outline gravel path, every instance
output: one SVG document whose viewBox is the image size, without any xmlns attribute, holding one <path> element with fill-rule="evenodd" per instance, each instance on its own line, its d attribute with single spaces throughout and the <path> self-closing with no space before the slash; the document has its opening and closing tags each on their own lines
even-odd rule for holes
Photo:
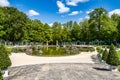
<svg viewBox="0 0 120 80">
<path fill-rule="evenodd" d="M 9 72 L 10 76 L 11 77 L 9 77 L 4 80 L 120 80 L 120 73 L 116 72 L 111 72 L 107 70 L 108 66 L 101 64 L 91 64 L 85 63 L 87 64 L 81 63 L 77 63 L 75 64 L 43 64 L 29 65 L 25 66 L 13 67 L 9 68 L 10 74 Z"/>
<path fill-rule="evenodd" d="M 56 57 L 40 57 L 27 55 L 24 53 L 12 53 L 12 56 L 11 54 L 10 58 L 12 62 L 12 67 L 16 66 L 27 65 L 37 64 L 52 63 L 94 63 L 93 59 L 91 57 L 92 55 L 96 55 L 97 54 L 96 50 L 95 52 L 81 52 L 80 54 L 71 56 Z"/>
</svg>

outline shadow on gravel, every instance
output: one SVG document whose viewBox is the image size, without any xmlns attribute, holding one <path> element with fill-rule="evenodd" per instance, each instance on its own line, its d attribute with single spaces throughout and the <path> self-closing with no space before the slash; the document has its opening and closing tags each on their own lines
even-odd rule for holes
<svg viewBox="0 0 120 80">
<path fill-rule="evenodd" d="M 109 71 L 109 69 L 104 68 L 100 68 L 94 67 L 92 68 L 97 70 L 104 71 Z"/>
</svg>

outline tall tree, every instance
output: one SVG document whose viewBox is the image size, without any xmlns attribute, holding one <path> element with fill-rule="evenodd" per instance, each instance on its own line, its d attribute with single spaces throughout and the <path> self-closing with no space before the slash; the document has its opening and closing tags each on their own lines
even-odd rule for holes
<svg viewBox="0 0 120 80">
<path fill-rule="evenodd" d="M 75 41 L 80 40 L 81 36 L 80 38 L 81 34 L 81 30 L 80 25 L 76 22 L 74 22 L 73 25 L 73 29 L 71 31 L 72 40 Z"/>
<path fill-rule="evenodd" d="M 28 30 L 27 34 L 29 41 L 30 41 L 34 42 L 32 41 L 43 42 L 44 40 L 44 32 L 43 25 L 40 20 L 33 20 L 29 22 L 31 24 L 28 24 L 28 26 L 27 30 Z"/>
<path fill-rule="evenodd" d="M 85 20 L 81 23 L 81 34 L 82 32 L 81 36 L 81 40 L 85 41 L 89 40 L 89 24 L 87 19 Z"/>
<path fill-rule="evenodd" d="M 1 26 L 2 24 L 3 28 L 4 32 L 5 30 L 6 35 L 4 36 L 3 37 L 4 40 L 7 40 L 15 42 L 17 41 L 21 41 L 24 36 L 26 24 L 28 19 L 29 18 L 25 15 L 27 14 L 25 14 L 22 12 L 21 12 L 15 8 L 11 7 L 0 7 L 0 9 L 2 12 L 3 14 L 4 12 L 4 18 L 2 18 Z"/>
<path fill-rule="evenodd" d="M 44 29 L 44 37 L 43 35 L 44 39 L 44 42 L 49 41 L 47 42 L 52 42 L 53 41 L 52 36 L 52 29 L 46 22 L 43 27 Z"/>
<path fill-rule="evenodd" d="M 53 42 L 55 43 L 57 41 L 61 42 L 62 38 L 61 39 L 62 31 L 62 27 L 61 23 L 55 22 L 54 22 L 52 27 L 53 35 Z"/>
<path fill-rule="evenodd" d="M 93 10 L 93 11 L 89 13 L 90 18 L 90 22 L 96 21 L 95 22 L 95 24 L 98 31 L 98 39 L 102 38 L 101 37 L 100 35 L 102 34 L 100 34 L 102 25 L 101 24 L 101 19 L 102 21 L 101 17 L 107 14 L 107 11 L 103 8 L 97 8 Z"/>
</svg>

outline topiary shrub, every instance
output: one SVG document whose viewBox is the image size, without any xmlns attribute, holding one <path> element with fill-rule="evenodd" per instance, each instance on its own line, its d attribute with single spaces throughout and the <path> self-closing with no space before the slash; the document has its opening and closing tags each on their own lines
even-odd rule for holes
<svg viewBox="0 0 120 80">
<path fill-rule="evenodd" d="M 0 45 L 0 68 L 1 70 L 5 69 L 10 66 L 11 66 L 11 62 L 8 54 L 9 54 L 4 45 Z"/>
<path fill-rule="evenodd" d="M 97 46 L 97 48 L 96 48 L 98 53 L 102 53 L 103 51 L 102 46 Z"/>
<path fill-rule="evenodd" d="M 112 44 L 110 47 L 109 53 L 106 61 L 109 65 L 116 66 L 120 65 L 119 64 L 119 58 L 115 49 L 114 45 Z"/>
<path fill-rule="evenodd" d="M 108 56 L 108 52 L 106 48 L 103 52 L 102 56 L 102 60 L 106 61 Z"/>
<path fill-rule="evenodd" d="M 0 80 L 3 80 L 3 77 L 1 71 L 0 72 Z"/>
</svg>

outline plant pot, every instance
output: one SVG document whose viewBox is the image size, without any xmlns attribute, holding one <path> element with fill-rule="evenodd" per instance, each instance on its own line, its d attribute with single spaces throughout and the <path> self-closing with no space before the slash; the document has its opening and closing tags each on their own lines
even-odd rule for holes
<svg viewBox="0 0 120 80">
<path fill-rule="evenodd" d="M 117 66 L 113 66 L 111 64 L 109 70 L 114 72 L 118 72 L 118 67 Z"/>
<path fill-rule="evenodd" d="M 3 71 L 2 69 L 3 77 L 8 77 L 9 76 L 8 73 L 8 69 L 4 69 Z"/>
</svg>

